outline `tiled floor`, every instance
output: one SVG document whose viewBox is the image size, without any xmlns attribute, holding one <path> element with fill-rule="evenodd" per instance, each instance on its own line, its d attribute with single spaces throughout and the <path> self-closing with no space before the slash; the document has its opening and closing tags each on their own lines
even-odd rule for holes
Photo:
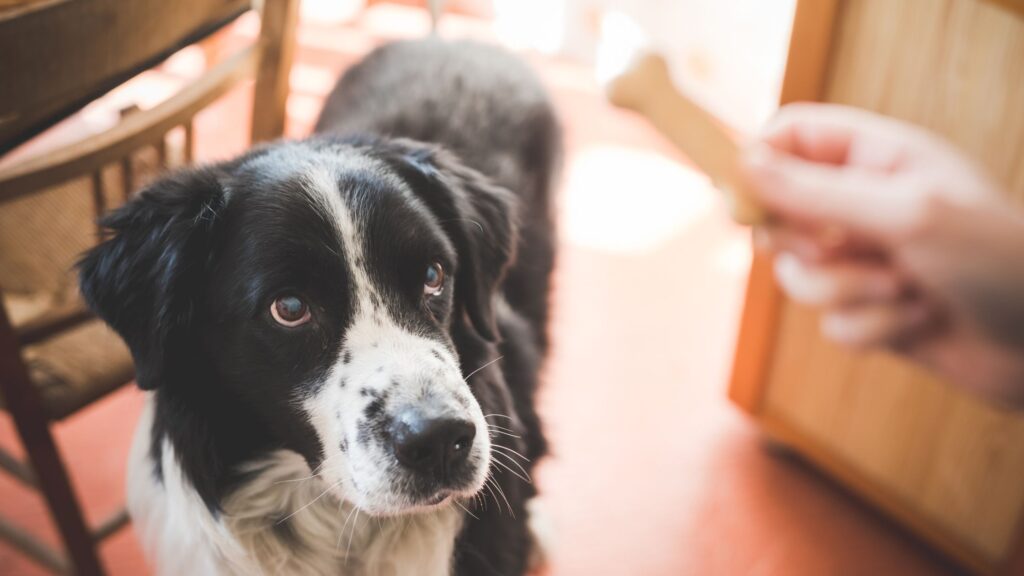
<svg viewBox="0 0 1024 576">
<path fill-rule="evenodd" d="M 692 575 L 951 574 L 953 569 L 894 526 L 803 464 L 767 451 L 758 432 L 724 397 L 749 254 L 746 233 L 725 220 L 705 182 L 645 124 L 604 104 L 588 70 L 568 62 L 533 56 L 533 61 L 549 85 L 566 125 L 568 156 L 559 198 L 560 252 L 555 288 L 554 350 L 546 369 L 542 409 L 554 450 L 538 477 L 556 531 L 551 575 Z M 418 11 L 383 6 L 353 25 L 342 27 L 303 22 L 289 108 L 291 136 L 306 135 L 334 78 L 352 59 L 383 39 L 424 33 L 427 22 Z M 124 460 L 141 397 L 128 387 L 55 428 L 90 518 L 97 520 L 119 503 L 123 493 Z M 245 146 L 247 108 L 244 88 L 205 112 L 198 121 L 199 155 L 204 158 L 226 157 Z M 57 542 L 42 503 L 6 478 L 0 478 L 0 512 Z M 103 558 L 112 574 L 135 575 L 149 572 L 130 528 L 103 544 Z M 0 574 L 34 575 L 42 572 L 0 544 Z M 488 35 L 481 23 L 455 17 L 445 20 L 444 35 Z M 0 418 L 0 444 L 16 447 L 9 419 Z M 235 37 L 253 35 L 252 20 L 235 29 Z"/>
</svg>

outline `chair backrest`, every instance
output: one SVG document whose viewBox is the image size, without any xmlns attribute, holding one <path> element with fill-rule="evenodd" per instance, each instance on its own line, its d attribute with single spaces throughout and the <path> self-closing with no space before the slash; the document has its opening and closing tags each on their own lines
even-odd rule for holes
<svg viewBox="0 0 1024 576">
<path fill-rule="evenodd" d="M 98 239 L 97 217 L 124 201 L 140 185 L 140 177 L 192 159 L 194 115 L 243 80 L 255 77 L 252 140 L 274 138 L 283 132 L 284 110 L 298 0 L 265 0 L 260 40 L 230 55 L 168 99 L 154 107 L 129 113 L 110 129 L 0 169 L 0 288 L 7 311 L 23 345 L 42 339 L 89 317 L 77 296 L 72 268 L 76 257 Z M 249 8 L 249 0 L 161 0 L 84 0 L 45 2 L 38 0 L 0 0 L 0 54 L 14 54 L 0 60 L 0 151 L 62 117 L 187 44 L 210 34 Z M 20 16 L 4 4 L 21 3 Z M 168 134 L 179 135 L 170 148 Z"/>
<path fill-rule="evenodd" d="M 207 35 L 250 8 L 250 0 L 130 0 L 83 0 L 48 2 L 28 0 L 0 0 L 9 6 L 0 6 L 0 54 L 5 54 L 0 63 L 0 143 L 0 155 L 142 71 L 151 67 L 177 50 Z"/>
</svg>

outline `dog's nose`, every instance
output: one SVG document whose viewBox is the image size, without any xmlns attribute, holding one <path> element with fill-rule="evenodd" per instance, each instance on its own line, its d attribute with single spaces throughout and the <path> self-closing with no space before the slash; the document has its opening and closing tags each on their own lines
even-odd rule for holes
<svg viewBox="0 0 1024 576">
<path fill-rule="evenodd" d="M 466 461 L 476 432 L 474 424 L 466 420 L 449 417 L 430 416 L 416 411 L 406 411 L 392 421 L 391 434 L 396 458 L 404 466 L 416 472 L 430 475 L 441 481 L 447 480 L 451 473 Z"/>
</svg>

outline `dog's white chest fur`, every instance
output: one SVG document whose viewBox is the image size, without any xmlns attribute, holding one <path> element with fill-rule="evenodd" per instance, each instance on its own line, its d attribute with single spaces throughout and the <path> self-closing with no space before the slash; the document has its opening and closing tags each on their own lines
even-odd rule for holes
<svg viewBox="0 0 1024 576">
<path fill-rule="evenodd" d="M 323 482 L 314 477 L 303 459 L 295 453 L 279 451 L 266 460 L 252 465 L 253 476 L 223 503 L 223 513 L 214 518 L 183 476 L 171 446 L 165 442 L 162 452 L 163 482 L 157 482 L 149 455 L 153 398 L 149 398 L 137 429 L 130 456 L 128 476 L 128 505 L 136 530 L 159 575 L 279 574 L 377 576 L 407 575 L 440 576 L 450 574 L 455 540 L 463 521 L 461 512 L 450 507 L 429 513 L 391 518 L 370 518 L 327 494 Z"/>
</svg>

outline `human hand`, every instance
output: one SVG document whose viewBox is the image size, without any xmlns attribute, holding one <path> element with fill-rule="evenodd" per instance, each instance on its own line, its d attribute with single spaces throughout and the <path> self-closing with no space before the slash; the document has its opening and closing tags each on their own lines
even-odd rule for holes
<svg viewBox="0 0 1024 576">
<path fill-rule="evenodd" d="M 793 300 L 822 309 L 822 331 L 828 338 L 853 347 L 884 347 L 914 359 L 960 385 L 1001 403 L 1024 405 L 1024 212 L 1009 204 L 999 189 L 977 166 L 944 141 L 920 128 L 855 109 L 830 105 L 796 105 L 783 108 L 762 136 L 744 152 L 743 165 L 753 192 L 773 216 L 772 224 L 756 231 L 759 244 L 777 253 L 774 272 L 781 287 Z"/>
</svg>

